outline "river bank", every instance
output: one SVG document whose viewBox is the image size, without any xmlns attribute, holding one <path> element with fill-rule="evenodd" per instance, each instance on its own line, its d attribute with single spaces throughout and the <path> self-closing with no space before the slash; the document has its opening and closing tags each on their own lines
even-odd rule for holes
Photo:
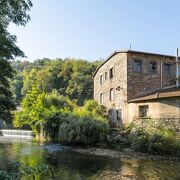
<svg viewBox="0 0 180 180">
<path fill-rule="evenodd" d="M 90 148 L 72 147 L 71 150 L 78 153 L 92 155 L 104 156 L 113 158 L 124 159 L 132 159 L 149 160 L 171 160 L 180 161 L 180 157 L 167 156 L 153 155 L 145 153 L 136 152 L 131 149 L 128 149 L 128 148 L 121 151 L 112 150 L 112 149 L 94 148 Z"/>
<path fill-rule="evenodd" d="M 149 160 L 169 160 L 180 161 L 180 157 L 174 156 L 167 156 L 153 155 L 146 153 L 137 152 L 130 148 L 125 148 L 120 151 L 115 150 L 111 149 L 95 147 L 91 147 L 67 146 L 62 146 L 61 144 L 57 143 L 48 142 L 42 141 L 38 141 L 34 139 L 14 138 L 9 138 L 1 136 L 0 137 L 0 143 L 15 142 L 23 142 L 30 143 L 33 141 L 38 143 L 41 147 L 43 149 L 47 150 L 51 152 L 56 152 L 64 150 L 72 151 L 78 153 L 84 154 L 91 155 L 103 156 L 118 159 L 130 159 Z"/>
</svg>

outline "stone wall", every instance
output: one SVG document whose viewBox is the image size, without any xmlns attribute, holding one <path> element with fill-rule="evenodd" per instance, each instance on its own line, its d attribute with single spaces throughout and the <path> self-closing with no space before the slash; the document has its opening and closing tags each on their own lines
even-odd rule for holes
<svg viewBox="0 0 180 180">
<path fill-rule="evenodd" d="M 161 87 L 161 60 L 163 61 L 162 70 L 164 69 L 164 63 L 172 64 L 172 74 L 169 76 L 165 75 L 163 70 L 162 87 L 172 86 L 176 82 L 174 81 L 175 75 L 175 58 L 167 56 L 167 57 L 163 56 L 145 53 L 139 53 L 131 51 L 126 51 L 122 52 L 116 53 L 101 66 L 99 68 L 94 77 L 94 99 L 100 103 L 100 94 L 103 93 L 103 105 L 107 107 L 108 110 L 112 110 L 112 115 L 110 115 L 110 119 L 114 122 L 120 122 L 115 120 L 117 115 L 113 110 L 118 110 L 118 109 L 122 110 L 122 123 L 127 123 L 131 121 L 137 113 L 133 111 L 135 104 L 130 106 L 127 102 L 128 100 L 141 93 L 156 89 Z M 139 59 L 142 60 L 142 72 L 138 73 L 133 70 L 134 62 L 135 59 Z M 157 73 L 149 73 L 149 62 L 157 62 Z M 109 78 L 109 72 L 112 67 L 114 72 L 113 78 Z M 110 89 L 113 89 L 114 95 L 113 100 L 110 100 Z M 100 78 L 102 75 L 102 84 L 100 84 Z M 128 109 L 132 106 L 132 110 Z M 134 114 L 132 119 L 132 113 Z M 104 77 L 107 75 L 107 78 Z"/>
<path fill-rule="evenodd" d="M 132 122 L 136 125 L 135 128 L 137 131 L 139 128 L 146 129 L 150 129 L 148 128 L 153 129 L 151 128 L 157 129 L 163 127 L 173 129 L 178 132 L 180 132 L 180 118 L 152 118 L 154 119 L 150 118 L 143 118 L 139 119 L 136 119 L 138 120 Z"/>
<path fill-rule="evenodd" d="M 163 75 L 162 78 L 162 87 L 165 87 L 175 85 L 175 82 L 173 78 L 175 78 L 175 57 L 174 59 L 169 57 L 158 56 L 152 55 L 142 54 L 138 54 L 128 53 L 128 59 L 127 76 L 128 74 L 127 81 L 127 93 L 128 99 L 131 99 L 138 94 L 140 94 L 149 91 L 159 88 L 161 88 L 161 60 L 163 61 L 162 68 Z M 133 68 L 133 64 L 135 59 L 139 59 L 142 60 L 142 72 L 140 73 L 134 71 Z M 167 63 L 172 64 L 172 75 L 167 76 L 164 72 L 164 63 Z M 157 73 L 150 73 L 149 70 L 149 63 L 152 62 L 156 62 L 157 64 Z"/>
<path fill-rule="evenodd" d="M 100 67 L 94 78 L 94 99 L 98 101 L 100 104 L 100 94 L 103 93 L 104 101 L 102 104 L 107 107 L 108 111 L 110 109 L 122 109 L 122 113 L 123 117 L 122 121 L 124 122 L 126 119 L 127 114 L 126 116 L 127 108 L 126 110 L 127 100 L 127 54 L 125 53 L 118 53 L 109 59 L 104 65 Z M 113 100 L 110 100 L 110 89 L 113 88 L 114 94 Z M 109 71 L 112 67 L 113 69 L 113 74 L 114 72 L 113 78 L 109 78 Z M 100 82 L 100 76 L 103 76 L 103 82 L 101 85 Z M 107 79 L 105 79 L 105 73 L 107 73 Z"/>
</svg>

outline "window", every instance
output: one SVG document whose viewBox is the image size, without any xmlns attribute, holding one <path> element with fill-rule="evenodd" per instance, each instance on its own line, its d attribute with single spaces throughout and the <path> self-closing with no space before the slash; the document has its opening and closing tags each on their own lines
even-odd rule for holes
<svg viewBox="0 0 180 180">
<path fill-rule="evenodd" d="M 113 69 L 112 67 L 109 71 L 109 78 L 113 78 Z"/>
<path fill-rule="evenodd" d="M 101 93 L 100 96 L 100 104 L 103 104 L 104 100 L 103 93 Z"/>
<path fill-rule="evenodd" d="M 114 98 L 114 91 L 112 87 L 110 90 L 110 95 L 109 98 L 111 102 Z"/>
<path fill-rule="evenodd" d="M 117 112 L 117 119 L 118 121 L 122 121 L 122 109 L 118 109 Z"/>
<path fill-rule="evenodd" d="M 149 114 L 149 106 L 147 105 L 143 106 L 139 106 L 139 117 L 144 118 L 142 117 L 147 117 Z"/>
<path fill-rule="evenodd" d="M 171 75 L 172 71 L 172 67 L 171 64 L 165 63 L 164 64 L 164 74 L 167 75 Z"/>
<path fill-rule="evenodd" d="M 133 69 L 135 72 L 141 73 L 142 71 L 142 61 L 140 60 L 134 60 Z"/>
<path fill-rule="evenodd" d="M 101 75 L 100 78 L 100 85 L 104 84 L 103 83 L 103 75 Z"/>
<path fill-rule="evenodd" d="M 152 73 L 157 73 L 157 63 L 155 62 L 150 62 L 149 67 L 149 72 Z"/>
<path fill-rule="evenodd" d="M 105 80 L 107 80 L 108 76 L 107 78 L 108 74 L 107 71 L 106 73 L 105 71 Z"/>
<path fill-rule="evenodd" d="M 180 65 L 178 65 L 178 74 L 180 77 Z"/>
</svg>

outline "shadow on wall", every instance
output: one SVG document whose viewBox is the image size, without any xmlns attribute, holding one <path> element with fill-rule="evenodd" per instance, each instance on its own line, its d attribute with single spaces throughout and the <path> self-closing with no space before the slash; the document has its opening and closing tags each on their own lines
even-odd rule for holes
<svg viewBox="0 0 180 180">
<path fill-rule="evenodd" d="M 122 110 L 120 109 L 117 110 L 113 108 L 111 108 L 110 110 L 109 108 L 108 115 L 108 116 L 110 127 L 115 128 L 117 128 L 122 126 Z"/>
<path fill-rule="evenodd" d="M 164 98 L 166 99 L 161 99 L 159 102 L 163 104 L 164 104 L 175 107 L 180 108 L 180 98 Z"/>
</svg>

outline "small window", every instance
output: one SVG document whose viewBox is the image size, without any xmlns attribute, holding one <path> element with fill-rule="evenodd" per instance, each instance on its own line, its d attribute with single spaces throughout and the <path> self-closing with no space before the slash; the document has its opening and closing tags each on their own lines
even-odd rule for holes
<svg viewBox="0 0 180 180">
<path fill-rule="evenodd" d="M 104 84 L 103 83 L 103 75 L 101 75 L 100 78 L 100 85 Z"/>
<path fill-rule="evenodd" d="M 107 71 L 106 73 L 105 71 L 105 80 L 107 80 L 108 76 L 107 78 L 108 74 Z"/>
<path fill-rule="evenodd" d="M 143 106 L 139 106 L 139 117 L 144 118 L 144 117 L 148 117 L 149 113 L 149 106 L 147 105 Z"/>
<path fill-rule="evenodd" d="M 150 62 L 149 67 L 149 72 L 152 73 L 157 73 L 157 63 L 155 62 Z"/>
<path fill-rule="evenodd" d="M 171 64 L 165 63 L 164 64 L 164 74 L 167 75 L 171 75 L 172 71 L 172 67 Z"/>
<path fill-rule="evenodd" d="M 134 60 L 133 69 L 135 72 L 141 73 L 142 71 L 142 61 L 140 60 Z"/>
<path fill-rule="evenodd" d="M 178 65 L 178 74 L 180 77 L 180 65 Z"/>
<path fill-rule="evenodd" d="M 114 91 L 112 87 L 110 90 L 110 97 L 109 98 L 111 102 L 114 98 Z"/>
<path fill-rule="evenodd" d="M 122 121 L 122 109 L 118 109 L 117 112 L 117 119 L 118 121 Z"/>
<path fill-rule="evenodd" d="M 109 71 L 109 78 L 113 78 L 113 69 L 112 67 Z"/>
<path fill-rule="evenodd" d="M 100 97 L 100 104 L 103 104 L 104 102 L 103 92 L 102 94 L 101 92 Z"/>
</svg>

